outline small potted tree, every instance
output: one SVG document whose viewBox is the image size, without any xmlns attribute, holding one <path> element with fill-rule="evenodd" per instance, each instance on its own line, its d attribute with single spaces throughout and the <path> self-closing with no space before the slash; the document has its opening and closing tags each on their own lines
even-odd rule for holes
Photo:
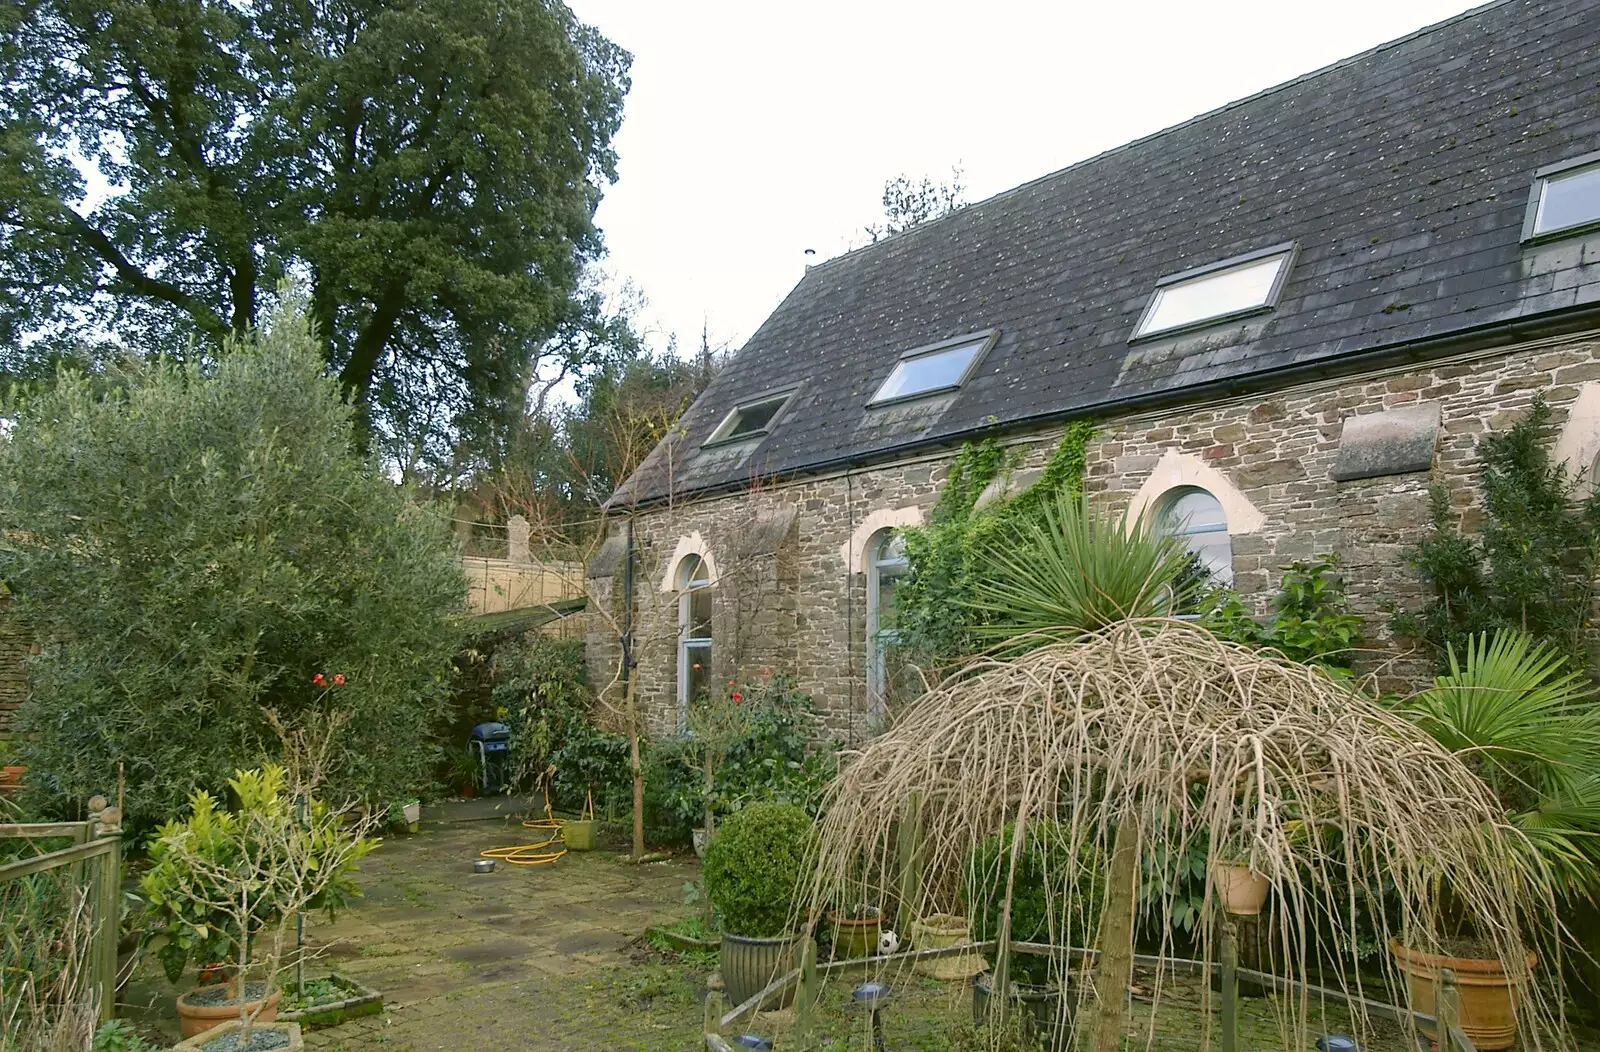
<svg viewBox="0 0 1600 1052">
<path fill-rule="evenodd" d="M 708 896 L 721 919 L 720 969 L 730 1000 L 737 1005 L 756 995 L 777 976 L 794 967 L 803 934 L 797 934 L 796 891 L 813 839 L 813 822 L 803 809 L 790 804 L 758 803 L 746 806 L 728 818 L 706 849 L 704 879 Z M 776 1007 L 785 1007 L 793 998 L 792 988 L 779 997 Z"/>
<path fill-rule="evenodd" d="M 691 831 L 697 854 L 703 858 L 706 846 L 715 833 L 716 811 L 719 800 L 716 783 L 717 774 L 732 747 L 749 733 L 751 726 L 751 712 L 735 682 L 730 680 L 726 689 L 703 694 L 690 703 L 687 714 L 688 730 L 699 751 L 703 824 Z"/>
<path fill-rule="evenodd" d="M 356 890 L 348 877 L 351 867 L 377 843 L 366 835 L 377 821 L 369 814 L 350 824 L 347 814 L 313 798 L 302 809 L 286 786 L 284 768 L 269 766 L 253 771 L 238 771 L 228 784 L 240 803 L 236 811 L 225 811 L 203 790 L 190 795 L 190 816 L 163 824 L 150 848 L 152 865 L 140 882 L 151 920 L 146 944 L 162 962 L 169 978 L 177 979 L 189 959 L 222 956 L 231 961 L 229 981 L 185 992 L 177 1001 L 185 1041 L 179 1048 L 200 1050 L 229 1033 L 227 1049 L 298 1047 L 298 1027 L 288 1023 L 291 1045 L 278 1036 L 251 1036 L 274 1027 L 279 997 L 277 977 L 294 952 L 286 944 L 296 915 L 306 910 L 338 907 Z"/>
</svg>

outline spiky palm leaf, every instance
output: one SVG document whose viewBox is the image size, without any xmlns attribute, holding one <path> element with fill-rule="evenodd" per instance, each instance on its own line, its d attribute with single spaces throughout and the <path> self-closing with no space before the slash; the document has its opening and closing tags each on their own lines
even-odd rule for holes
<svg viewBox="0 0 1600 1052">
<path fill-rule="evenodd" d="M 1003 653 L 1021 653 L 1047 643 L 1068 640 L 1126 620 L 1167 616 L 1187 601 L 1194 586 L 1188 576 L 1189 553 L 1179 539 L 1159 533 L 1142 517 L 1129 524 L 1124 516 L 1087 508 L 1079 496 L 1065 494 L 1044 508 L 1043 522 L 1025 528 L 1016 543 L 984 553 L 987 567 L 977 580 L 969 607 L 976 617 L 975 635 Z"/>
<path fill-rule="evenodd" d="M 1569 668 L 1559 651 L 1520 632 L 1506 630 L 1469 638 L 1465 659 L 1452 648 L 1448 654 L 1450 672 L 1437 678 L 1433 686 L 1407 702 L 1406 711 L 1438 741 L 1464 758 L 1485 777 L 1507 808 L 1509 820 L 1523 832 L 1538 858 L 1571 890 L 1594 894 L 1600 855 L 1600 721 L 1585 678 Z"/>
</svg>

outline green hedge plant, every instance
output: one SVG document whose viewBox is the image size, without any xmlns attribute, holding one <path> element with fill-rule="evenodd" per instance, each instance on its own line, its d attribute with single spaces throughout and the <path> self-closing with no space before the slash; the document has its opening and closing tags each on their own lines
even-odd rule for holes
<svg viewBox="0 0 1600 1052">
<path fill-rule="evenodd" d="M 723 931 L 751 938 L 774 938 L 789 932 L 795 920 L 796 890 L 813 841 L 813 821 L 801 807 L 780 803 L 760 803 L 748 805 L 725 820 L 707 848 L 704 861 L 704 880 L 708 895 L 721 918 Z"/>
<path fill-rule="evenodd" d="M 1083 947 L 1095 945 L 1103 890 L 1103 867 L 1092 845 L 1081 845 L 1074 851 L 1069 830 L 1057 823 L 1037 823 L 1026 828 L 1012 884 L 1010 941 Z M 1008 823 L 1001 832 L 983 839 L 973 851 L 966 876 L 966 894 L 976 940 L 983 941 L 999 938 L 1012 855 L 1015 825 Z M 1010 964 L 1011 976 L 1019 981 L 1041 986 L 1051 981 L 1051 958 L 1031 954 L 1012 954 Z M 1067 931 L 1052 930 L 1051 915 L 1069 917 Z"/>
<path fill-rule="evenodd" d="M 317 339 L 292 301 L 259 333 L 237 342 L 219 357 L 123 364 L 115 374 L 92 377 L 64 370 L 49 388 L 9 392 L 0 411 L 12 426 L 0 445 L 0 551 L 6 579 L 45 650 L 30 666 L 31 696 L 16 717 L 34 805 L 64 817 L 86 797 L 116 785 L 119 762 L 126 776 L 126 820 L 137 831 L 176 814 L 196 787 L 218 794 L 232 772 L 277 757 L 265 710 L 275 710 L 290 727 L 321 720 L 333 708 L 354 714 L 335 743 L 326 792 L 381 801 L 418 796 L 431 766 L 430 729 L 443 713 L 467 587 L 446 519 L 420 504 L 353 448 L 356 420 L 321 360 Z"/>
</svg>

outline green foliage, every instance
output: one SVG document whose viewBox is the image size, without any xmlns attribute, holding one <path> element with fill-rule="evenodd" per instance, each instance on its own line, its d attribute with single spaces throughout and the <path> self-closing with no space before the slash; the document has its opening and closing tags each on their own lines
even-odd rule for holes
<svg viewBox="0 0 1600 1052">
<path fill-rule="evenodd" d="M 756 803 L 745 807 L 722 823 L 706 850 L 703 873 L 708 895 L 721 917 L 724 930 L 750 938 L 776 937 L 790 930 L 795 921 L 796 891 L 815 834 L 812 819 L 802 808 L 782 803 Z"/>
<path fill-rule="evenodd" d="M 356 862 L 377 845 L 375 840 L 353 838 L 324 801 L 309 799 L 305 820 L 298 814 L 298 802 L 288 793 L 283 768 L 269 766 L 258 770 L 238 771 L 227 784 L 239 802 L 235 811 L 224 810 L 204 789 L 191 794 L 188 818 L 164 822 L 149 845 L 150 867 L 139 880 L 147 911 L 146 945 L 156 953 L 170 981 L 176 982 L 187 963 L 239 959 L 248 953 L 229 953 L 247 945 L 261 926 L 302 905 L 307 911 L 326 910 L 331 917 L 360 891 L 348 874 Z M 249 932 L 237 931 L 232 915 L 217 903 L 238 899 L 236 884 L 250 887 Z M 294 883 L 305 873 L 314 873 L 315 893 L 303 902 L 288 899 L 304 885 Z M 228 872 L 227 885 L 195 866 L 197 860 Z"/>
<path fill-rule="evenodd" d="M 1472 636 L 1501 629 L 1516 629 L 1554 646 L 1574 665 L 1587 665 L 1586 634 L 1600 566 L 1600 487 L 1579 505 L 1574 502 L 1576 481 L 1565 464 L 1552 463 L 1547 449 L 1551 431 L 1549 406 L 1539 397 L 1526 417 L 1503 433 L 1485 435 L 1479 442 L 1486 521 L 1478 537 L 1460 532 L 1445 488 L 1433 489 L 1433 529 L 1408 555 L 1434 592 L 1418 611 L 1397 613 L 1392 620 L 1396 631 L 1432 646 L 1442 665 L 1450 647 L 1461 653 Z"/>
<path fill-rule="evenodd" d="M 115 1019 L 102 1024 L 94 1034 L 91 1052 L 161 1052 L 163 1046 L 151 1043 L 142 1038 L 127 1020 Z"/>
<path fill-rule="evenodd" d="M 13 358 L 71 351 L 86 322 L 142 351 L 174 351 L 195 339 L 212 352 L 256 323 L 284 274 L 307 276 L 328 364 L 396 439 L 398 461 L 452 446 L 440 423 L 468 436 L 490 421 L 516 418 L 537 359 L 559 367 L 591 355 L 606 326 L 585 269 L 604 253 L 592 215 L 615 172 L 612 138 L 619 126 L 630 57 L 554 0 L 362 0 L 340 5 L 272 0 L 244 5 L 215 0 L 157 4 L 96 0 L 23 0 L 0 9 L 0 210 L 7 218 L 0 230 L 0 342 Z"/>
<path fill-rule="evenodd" d="M 1571 670 L 1555 646 L 1515 631 L 1502 630 L 1491 636 L 1468 637 L 1464 651 L 1447 648 L 1448 673 L 1437 677 L 1431 688 L 1402 703 L 1402 712 L 1477 771 L 1493 789 L 1512 822 L 1524 833 L 1539 862 L 1552 868 L 1568 888 L 1593 899 L 1600 891 L 1600 734 L 1600 717 L 1585 676 Z"/>
<path fill-rule="evenodd" d="M 1096 631 L 1125 619 L 1166 616 L 1188 601 L 1183 582 L 1191 559 L 1180 539 L 1159 533 L 1142 519 L 1129 526 L 1123 517 L 1085 507 L 1082 497 L 1064 493 L 1053 505 L 1044 506 L 1042 520 L 1019 529 L 1016 544 L 991 549 L 986 555 L 986 571 L 976 582 L 966 606 L 974 615 L 973 637 L 1011 654 Z"/>
<path fill-rule="evenodd" d="M 351 411 L 323 367 L 304 317 L 286 306 L 266 329 L 207 362 L 132 364 L 103 395 L 83 376 L 65 372 L 51 389 L 13 395 L 0 412 L 15 424 L 0 448 L 0 548 L 22 612 L 51 645 L 31 664 L 32 693 L 16 718 L 34 804 L 63 816 L 116 782 L 119 761 L 126 765 L 128 822 L 137 830 L 176 813 L 196 786 L 218 792 L 231 771 L 271 755 L 263 708 L 275 709 L 291 727 L 336 711 L 355 713 L 335 743 L 329 792 L 390 800 L 416 796 L 431 765 L 427 731 L 443 709 L 465 593 L 465 580 L 444 518 L 420 507 L 350 449 Z"/>
<path fill-rule="evenodd" d="M 1020 494 L 973 509 L 984 489 L 1008 468 L 1008 451 L 995 440 L 964 446 L 952 463 L 945 486 L 926 525 L 903 531 L 911 573 L 895 590 L 897 645 L 909 659 L 928 669 L 944 668 L 979 648 L 973 629 L 983 618 L 972 607 L 977 587 L 990 569 L 989 553 L 1012 549 L 1020 538 L 1043 526 L 1048 508 L 1064 495 L 1081 495 L 1087 443 L 1095 431 L 1087 420 L 1071 423 L 1043 468 L 1039 479 Z"/>
<path fill-rule="evenodd" d="M 1271 602 L 1271 613 L 1265 625 L 1257 621 L 1237 593 L 1227 587 L 1214 590 L 1203 600 L 1202 623 L 1219 637 L 1245 644 L 1275 648 L 1294 661 L 1319 664 L 1333 669 L 1349 669 L 1360 644 L 1360 618 L 1348 610 L 1348 600 L 1343 581 L 1336 574 L 1336 556 L 1328 555 L 1310 560 L 1297 560 L 1284 567 L 1278 590 Z"/>
<path fill-rule="evenodd" d="M 780 671 L 764 681 L 724 690 L 722 704 L 737 704 L 736 734 L 719 744 L 712 790 L 708 798 L 704 784 L 705 740 L 692 732 L 651 743 L 647 779 L 647 810 L 667 834 L 679 840 L 693 827 L 702 825 L 707 804 L 717 816 L 730 814 L 757 801 L 794 804 L 814 816 L 837 764 L 831 749 L 815 749 L 816 717 L 812 697 L 796 688 L 793 677 Z"/>
<path fill-rule="evenodd" d="M 1012 881 L 1011 940 L 1083 947 L 1095 945 L 1103 896 L 1103 866 L 1092 846 L 1082 846 L 1074 855 L 1070 830 L 1056 823 L 1035 823 L 1027 827 L 1013 878 L 1011 874 L 1011 851 L 1016 827 L 1008 822 L 1002 832 L 983 839 L 973 851 L 966 876 L 967 903 L 974 919 L 974 938 L 980 941 L 998 938 L 1001 928 L 1008 876 Z M 1012 977 L 1039 986 L 1050 982 L 1051 958 L 1028 954 L 1011 955 Z"/>
<path fill-rule="evenodd" d="M 556 769 L 552 782 L 552 793 L 556 805 L 575 813 L 585 807 L 591 795 L 598 815 L 619 814 L 631 808 L 632 774 L 630 745 L 627 735 L 608 732 L 586 722 L 574 728 L 550 758 Z"/>
<path fill-rule="evenodd" d="M 530 787 L 541 777 L 570 737 L 586 728 L 592 697 L 587 686 L 583 641 L 536 636 L 497 648 L 492 659 L 490 700 L 497 714 L 511 728 L 511 752 L 515 766 L 514 782 L 522 788 Z"/>
</svg>

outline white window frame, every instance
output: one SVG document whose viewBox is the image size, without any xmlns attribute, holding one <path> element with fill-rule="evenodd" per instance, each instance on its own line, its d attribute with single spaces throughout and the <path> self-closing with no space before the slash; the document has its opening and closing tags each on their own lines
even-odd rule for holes
<svg viewBox="0 0 1600 1052">
<path fill-rule="evenodd" d="M 867 630 L 868 654 L 869 717 L 882 717 L 886 711 L 888 683 L 888 651 L 898 640 L 898 634 L 882 628 L 881 583 L 886 570 L 896 577 L 904 577 L 910 570 L 909 558 L 902 552 L 891 556 L 888 551 L 899 533 L 895 528 L 880 531 L 868 540 L 866 565 L 867 579 Z"/>
<path fill-rule="evenodd" d="M 900 354 L 890 371 L 880 383 L 867 403 L 868 407 L 877 407 L 929 397 L 959 389 L 968 381 L 997 341 L 999 329 L 988 329 L 917 347 Z M 978 348 L 960 375 L 953 383 L 906 393 L 887 396 L 881 395 L 905 363 L 951 351 L 979 343 Z"/>
<path fill-rule="evenodd" d="M 712 588 L 709 563 L 701 554 L 692 553 L 685 556 L 680 563 L 676 575 L 678 582 L 678 661 L 677 694 L 681 713 L 686 714 L 690 700 L 689 693 L 690 671 L 695 653 L 703 653 L 709 657 L 713 644 L 713 635 L 693 637 L 688 634 L 692 625 L 691 605 L 693 593 Z M 697 563 L 701 576 L 691 576 Z"/>
<path fill-rule="evenodd" d="M 1184 485 L 1168 490 L 1163 494 L 1157 507 L 1156 523 L 1161 532 L 1180 539 L 1214 533 L 1223 533 L 1229 537 L 1229 556 L 1228 579 L 1217 583 L 1232 587 L 1234 575 L 1233 567 L 1232 536 L 1226 508 L 1218 495 L 1202 486 Z M 1215 503 L 1222 522 L 1193 527 L 1185 523 L 1180 525 L 1172 520 L 1171 513 L 1174 506 L 1185 496 L 1192 493 L 1203 493 Z"/>
<path fill-rule="evenodd" d="M 1544 166 L 1535 171 L 1521 237 L 1522 242 L 1533 242 L 1563 238 L 1600 230 L 1600 214 L 1592 219 L 1546 230 L 1539 230 L 1538 226 L 1544 204 L 1545 190 L 1551 181 L 1592 169 L 1600 169 L 1600 150 Z"/>
<path fill-rule="evenodd" d="M 729 411 L 707 439 L 701 444 L 705 446 L 749 441 L 769 434 L 781 420 L 789 402 L 798 391 L 797 386 L 785 389 L 768 392 L 739 404 Z M 734 436 L 730 435 L 743 413 L 775 402 L 780 403 L 777 409 L 764 427 Z"/>
<path fill-rule="evenodd" d="M 1275 309 L 1297 256 L 1297 242 L 1286 242 L 1166 276 L 1159 279 L 1129 338 L 1131 342 L 1184 333 Z M 1277 272 L 1264 299 L 1260 302 L 1186 322 L 1157 328 L 1149 328 L 1166 293 L 1171 290 L 1200 283 L 1234 270 L 1266 262 L 1281 256 Z"/>
</svg>

